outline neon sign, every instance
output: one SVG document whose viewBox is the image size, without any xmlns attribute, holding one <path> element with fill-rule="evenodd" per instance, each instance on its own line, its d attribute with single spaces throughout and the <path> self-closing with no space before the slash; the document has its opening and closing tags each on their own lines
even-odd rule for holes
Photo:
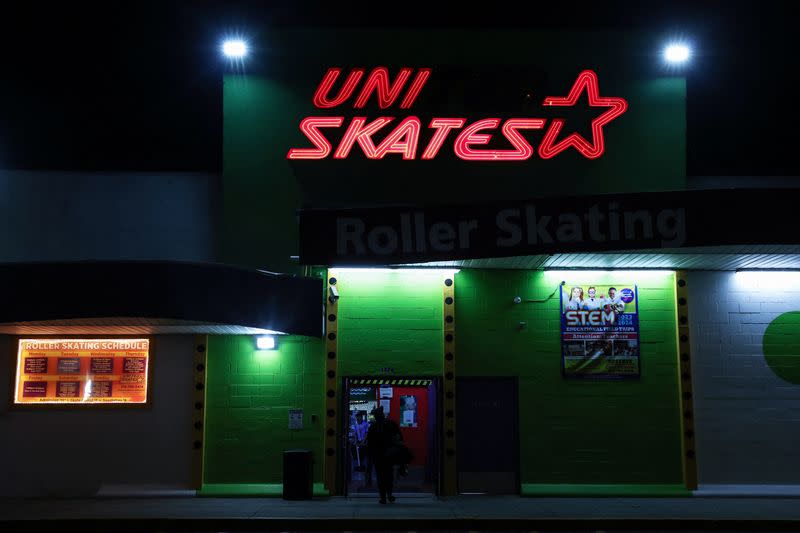
<svg viewBox="0 0 800 533">
<path fill-rule="evenodd" d="M 589 107 L 608 109 L 591 122 L 592 137 L 591 141 L 574 132 L 559 140 L 565 121 L 561 118 L 553 118 L 548 125 L 546 118 L 484 118 L 467 125 L 467 119 L 460 117 L 433 117 L 427 127 L 433 134 L 418 157 L 419 141 L 423 126 L 419 117 L 411 115 L 396 122 L 396 116 L 381 116 L 371 120 L 363 116 L 352 117 L 335 149 L 322 130 L 344 127 L 344 116 L 308 116 L 301 121 L 299 128 L 314 147 L 290 148 L 286 159 L 298 160 L 346 159 L 357 145 L 368 159 L 382 159 L 389 154 L 400 154 L 403 160 L 430 160 L 438 155 L 448 138 L 453 138 L 452 145 L 455 156 L 468 161 L 525 161 L 537 154 L 541 159 L 551 159 L 571 147 L 588 159 L 598 159 L 605 151 L 603 127 L 626 112 L 629 103 L 621 97 L 600 97 L 597 74 L 591 70 L 584 70 L 577 77 L 567 96 L 548 96 L 542 102 L 545 107 L 574 107 L 583 92 L 587 92 Z M 376 67 L 366 78 L 353 103 L 354 109 L 363 109 L 374 92 L 381 110 L 389 109 L 399 101 L 399 108 L 404 110 L 412 107 L 431 75 L 431 69 L 422 69 L 402 68 L 395 79 L 391 81 L 387 67 Z M 365 73 L 364 69 L 352 69 L 335 95 L 331 91 L 342 73 L 340 68 L 329 68 L 313 95 L 313 105 L 320 109 L 332 109 L 344 105 L 354 94 Z M 546 131 L 536 151 L 519 130 L 541 130 Z M 511 149 L 486 149 L 498 129 Z M 394 121 L 395 127 L 376 145 L 372 137 Z M 401 100 L 401 95 L 408 81 L 412 80 Z"/>
</svg>

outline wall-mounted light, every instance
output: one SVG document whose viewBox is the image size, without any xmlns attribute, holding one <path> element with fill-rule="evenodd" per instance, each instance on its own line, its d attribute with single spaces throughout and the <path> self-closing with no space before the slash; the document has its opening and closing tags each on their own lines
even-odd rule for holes
<svg viewBox="0 0 800 533">
<path fill-rule="evenodd" d="M 753 290 L 766 289 L 775 290 L 780 289 L 788 291 L 797 291 L 800 286 L 800 271 L 788 269 L 739 269 L 735 273 L 733 278 L 736 284 L 746 290 Z"/>
<path fill-rule="evenodd" d="M 329 270 L 342 274 L 355 274 L 360 276 L 376 274 L 381 275 L 391 273 L 409 275 L 407 274 L 418 275 L 421 277 L 432 276 L 452 276 L 461 271 L 457 268 L 422 267 L 406 266 L 399 266 L 394 268 L 376 267 L 333 267 Z"/>
<path fill-rule="evenodd" d="M 334 285 L 330 285 L 329 288 L 329 300 L 331 304 L 335 303 L 339 299 L 339 295 L 338 290 Z"/>
<path fill-rule="evenodd" d="M 632 277 L 636 279 L 640 278 L 655 279 L 674 274 L 673 270 L 653 269 L 621 269 L 623 268 L 611 269 L 605 268 L 594 270 L 585 270 L 556 268 L 552 269 L 544 268 L 544 277 L 550 279 L 556 278 L 562 285 L 565 283 L 564 279 L 575 280 L 582 280 L 586 279 L 599 284 L 598 276 L 603 276 L 617 279 L 624 277 L 629 279 Z"/>
<path fill-rule="evenodd" d="M 691 49 L 686 43 L 671 43 L 664 48 L 664 60 L 671 65 L 679 65 L 687 63 L 691 57 Z"/>
<path fill-rule="evenodd" d="M 683 36 L 674 36 L 662 45 L 660 53 L 662 68 L 669 72 L 676 74 L 684 72 L 692 62 L 695 51 L 693 46 L 691 40 Z"/>
<path fill-rule="evenodd" d="M 242 59 L 247 55 L 248 49 L 247 43 L 242 39 L 225 39 L 221 46 L 221 50 L 224 56 L 230 59 Z"/>
<path fill-rule="evenodd" d="M 271 335 L 256 336 L 256 346 L 258 350 L 275 350 L 277 347 L 276 337 Z"/>
</svg>

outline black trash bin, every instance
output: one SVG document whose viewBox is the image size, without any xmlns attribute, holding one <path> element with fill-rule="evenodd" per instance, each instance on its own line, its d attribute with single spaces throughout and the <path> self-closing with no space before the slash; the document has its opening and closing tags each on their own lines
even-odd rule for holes
<svg viewBox="0 0 800 533">
<path fill-rule="evenodd" d="M 284 450 L 283 457 L 283 499 L 290 500 L 304 500 L 311 499 L 313 494 L 313 466 L 312 451 L 305 449 Z"/>
</svg>

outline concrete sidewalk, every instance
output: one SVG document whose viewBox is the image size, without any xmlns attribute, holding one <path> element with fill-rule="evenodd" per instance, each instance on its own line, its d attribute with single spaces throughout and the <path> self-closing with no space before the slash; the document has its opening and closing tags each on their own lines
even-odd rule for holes
<svg viewBox="0 0 800 533">
<path fill-rule="evenodd" d="M 68 524 L 80 528 L 115 530 L 274 530 L 341 531 L 364 530 L 484 530 L 643 529 L 674 530 L 693 529 L 800 530 L 800 499 L 794 498 L 546 498 L 461 496 L 444 499 L 425 497 L 399 497 L 395 504 L 381 505 L 372 498 L 329 498 L 306 501 L 289 501 L 271 498 L 155 498 L 48 500 L 0 500 L 0 526 L 4 531 L 62 529 Z"/>
</svg>

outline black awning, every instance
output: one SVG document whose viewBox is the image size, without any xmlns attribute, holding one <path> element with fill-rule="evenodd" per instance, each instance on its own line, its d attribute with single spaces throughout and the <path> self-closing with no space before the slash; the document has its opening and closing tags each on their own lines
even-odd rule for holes
<svg viewBox="0 0 800 533">
<path fill-rule="evenodd" d="M 512 257 L 619 252 L 655 249 L 673 253 L 686 249 L 722 246 L 800 245 L 800 234 L 796 230 L 797 207 L 800 203 L 800 188 L 790 189 L 732 189 L 610 194 L 589 196 L 545 197 L 476 204 L 379 206 L 348 209 L 303 208 L 300 212 L 300 262 L 307 265 L 365 266 L 410 264 Z"/>
<path fill-rule="evenodd" d="M 175 320 L 263 329 L 285 333 L 320 337 L 323 329 L 322 280 L 290 275 L 276 274 L 216 264 L 165 262 L 101 262 L 21 263 L 0 264 L 0 286 L 2 290 L 2 304 L 0 308 L 0 323 L 13 323 L 94 318 L 128 317 Z"/>
</svg>

